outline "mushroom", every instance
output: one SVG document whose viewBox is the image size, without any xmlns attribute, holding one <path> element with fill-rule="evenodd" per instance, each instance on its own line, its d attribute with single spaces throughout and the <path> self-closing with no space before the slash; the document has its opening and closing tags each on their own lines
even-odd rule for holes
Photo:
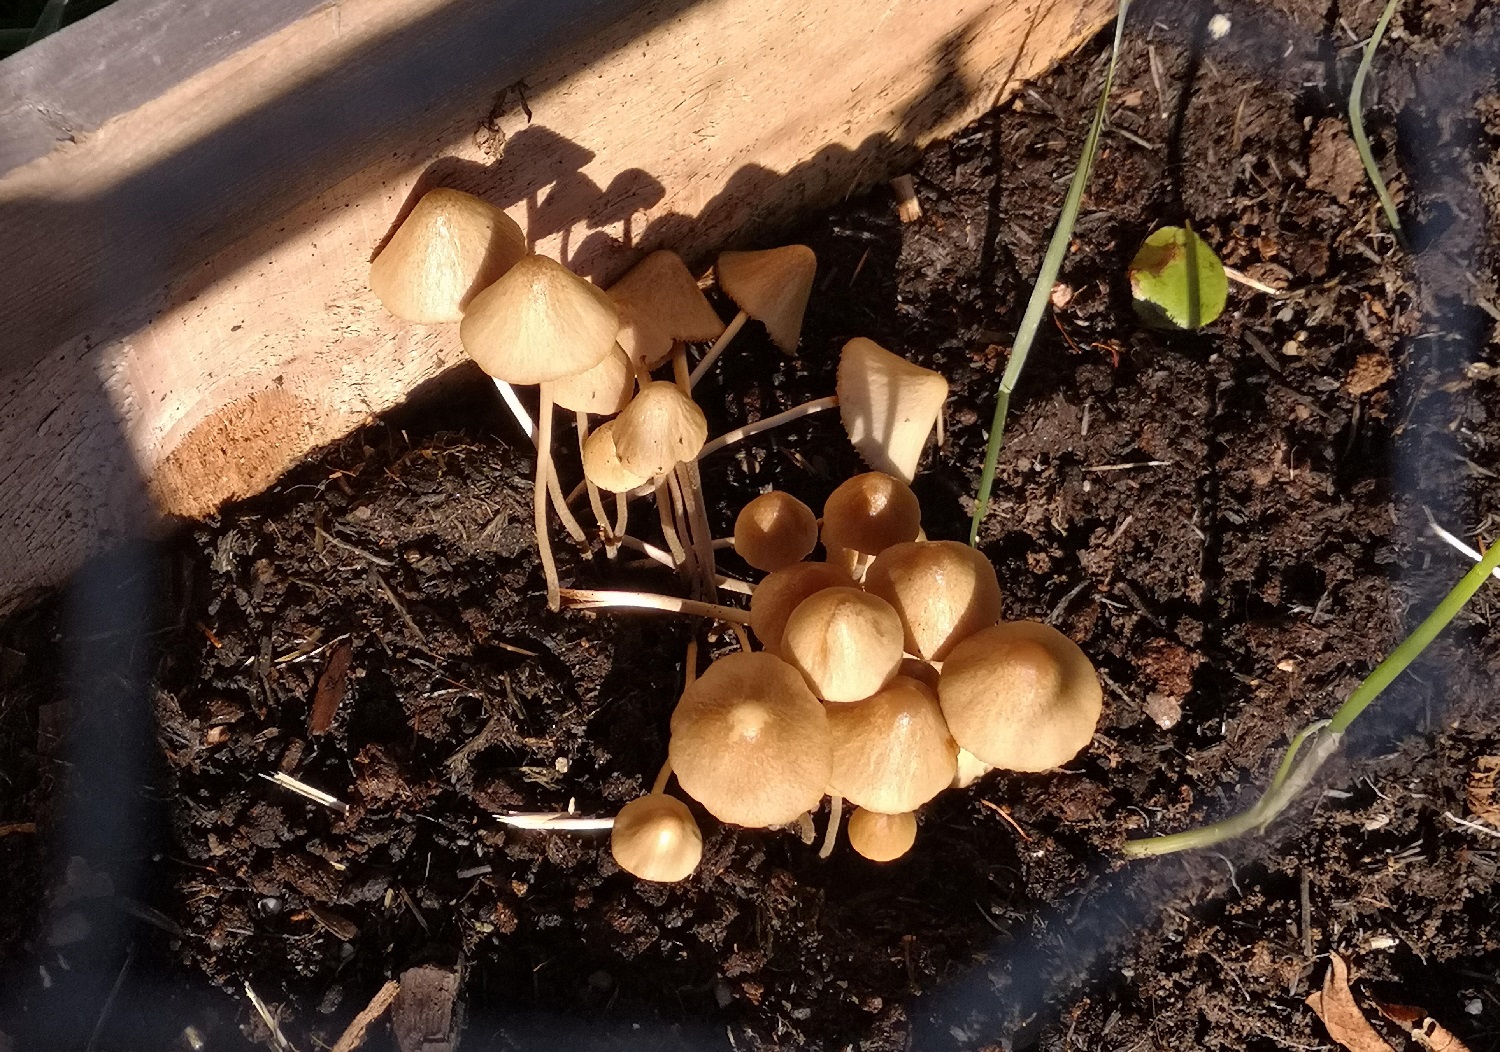
<svg viewBox="0 0 1500 1052">
<path fill-rule="evenodd" d="M 679 463 L 691 460 L 697 456 L 707 438 L 707 422 L 701 408 L 677 385 L 667 380 L 646 383 L 615 420 L 614 440 L 621 464 L 628 472 L 647 478 L 662 476 Z"/>
<path fill-rule="evenodd" d="M 520 227 L 500 209 L 468 193 L 440 187 L 424 194 L 370 265 L 370 287 L 388 311 L 405 320 L 422 323 L 459 322 L 472 296 L 497 280 L 527 254 L 527 241 Z"/>
<path fill-rule="evenodd" d="M 854 702 L 875 694 L 895 676 L 902 660 L 902 632 L 900 618 L 888 603 L 855 587 L 832 587 L 816 591 L 796 607 L 786 623 L 780 645 L 781 654 L 803 674 L 814 693 L 827 702 Z"/>
<path fill-rule="evenodd" d="M 802 322 L 816 271 L 816 255 L 805 245 L 791 245 L 766 250 L 724 252 L 719 256 L 716 267 L 719 287 L 741 309 L 693 371 L 690 383 L 696 384 L 749 318 L 755 318 L 763 323 L 773 343 L 788 355 L 794 353 L 800 338 Z"/>
<path fill-rule="evenodd" d="M 827 563 L 805 562 L 772 572 L 757 585 L 752 593 L 749 616 L 750 628 L 765 649 L 774 654 L 779 654 L 786 624 L 793 612 L 806 598 L 823 589 L 854 584 L 852 578 L 840 568 Z"/>
<path fill-rule="evenodd" d="M 997 622 L 1001 615 L 1001 595 L 994 567 L 978 549 L 955 541 L 917 541 L 894 545 L 881 552 L 868 567 L 864 580 L 864 589 L 888 601 L 900 616 L 904 630 L 906 651 L 928 661 L 943 661 L 950 650 L 969 635 Z"/>
<path fill-rule="evenodd" d="M 615 430 L 618 423 L 616 419 L 603 422 L 591 431 L 583 446 L 582 461 L 585 476 L 601 489 L 615 493 L 626 493 L 645 483 L 647 479 L 630 471 L 621 463 L 616 445 Z"/>
<path fill-rule="evenodd" d="M 860 702 L 828 706 L 828 717 L 833 746 L 833 765 L 828 790 L 867 810 L 891 814 L 913 811 L 952 784 L 957 770 L 957 746 L 950 735 L 936 697 L 919 682 L 898 675 L 887 686 Z"/>
<path fill-rule="evenodd" d="M 943 663 L 938 687 L 941 706 L 955 740 L 981 762 L 1011 771 L 1037 772 L 1059 767 L 1085 748 L 1091 741 L 1102 711 L 1102 691 L 1097 673 L 1079 647 L 1055 628 L 1038 622 L 1022 621 L 999 624 L 974 634 L 953 649 Z"/>
<path fill-rule="evenodd" d="M 916 816 L 911 812 L 889 815 L 858 808 L 848 819 L 847 830 L 851 846 L 863 857 L 875 862 L 889 862 L 906 854 L 914 844 L 917 828 Z"/>
<path fill-rule="evenodd" d="M 754 828 L 788 824 L 817 805 L 827 788 L 832 752 L 827 716 L 795 669 L 770 653 L 739 651 L 719 658 L 686 689 L 672 716 L 669 761 L 682 789 L 723 822 Z"/>
<path fill-rule="evenodd" d="M 537 470 L 534 488 L 534 518 L 540 557 L 547 584 L 549 609 L 560 609 L 559 585 L 546 528 L 547 485 L 551 472 L 552 381 L 587 371 L 606 358 L 614 344 L 619 319 L 611 301 L 601 291 L 549 258 L 532 255 L 524 258 L 472 300 L 460 326 L 460 338 L 466 351 L 496 380 L 510 384 L 540 384 L 540 403 L 537 426 Z"/>
<path fill-rule="evenodd" d="M 867 465 L 911 483 L 928 436 L 939 419 L 948 393 L 948 382 L 940 373 L 915 365 L 866 338 L 854 338 L 843 345 L 835 383 L 842 421 L 853 445 Z"/>
<path fill-rule="evenodd" d="M 859 566 L 892 545 L 914 540 L 920 532 L 920 505 L 915 495 L 904 482 L 888 474 L 876 471 L 854 476 L 838 486 L 825 502 L 823 512 L 822 539 L 829 552 L 831 562 L 842 561 L 853 568 L 856 579 L 860 577 Z"/>
<path fill-rule="evenodd" d="M 616 816 L 611 834 L 611 854 L 622 869 L 641 879 L 658 882 L 677 882 L 690 875 L 701 860 L 703 845 L 701 833 L 689 809 L 682 801 L 658 791 L 628 802 Z"/>
<path fill-rule="evenodd" d="M 914 680 L 927 689 L 936 700 L 939 677 L 939 670 L 928 662 L 906 657 L 902 661 L 898 671 L 898 675 Z"/>
<path fill-rule="evenodd" d="M 772 490 L 753 499 L 744 506 L 736 519 L 734 529 L 734 550 L 751 566 L 759 570 L 770 572 L 778 571 L 799 562 L 812 552 L 818 541 L 818 525 L 812 510 L 795 497 L 783 491 Z"/>
<path fill-rule="evenodd" d="M 551 386 L 552 399 L 557 405 L 577 413 L 609 416 L 619 412 L 628 404 L 635 385 L 635 375 L 628 358 L 617 342 L 596 365 L 582 372 L 555 380 Z"/>
<path fill-rule="evenodd" d="M 672 353 L 674 340 L 697 342 L 717 339 L 726 327 L 705 296 L 679 255 L 669 250 L 658 250 L 644 257 L 613 285 L 608 292 L 619 310 L 621 325 L 618 339 L 625 353 L 642 369 L 648 371 L 663 363 Z"/>
</svg>

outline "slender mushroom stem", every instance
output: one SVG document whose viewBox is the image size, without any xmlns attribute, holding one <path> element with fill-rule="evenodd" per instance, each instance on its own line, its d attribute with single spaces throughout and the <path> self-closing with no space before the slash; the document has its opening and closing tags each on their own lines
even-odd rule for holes
<svg viewBox="0 0 1500 1052">
<path fill-rule="evenodd" d="M 673 771 L 669 758 L 661 767 L 653 783 L 651 791 L 651 795 L 659 795 L 664 793 Z"/>
<path fill-rule="evenodd" d="M 698 644 L 695 636 L 687 644 L 685 659 L 685 676 L 684 691 L 696 681 L 697 675 L 698 653 Z"/>
<path fill-rule="evenodd" d="M 618 536 L 615 532 L 604 508 L 599 490 L 586 476 L 585 481 L 591 507 L 597 522 L 604 536 L 606 556 L 610 559 L 616 559 L 619 549 Z M 575 419 L 581 457 L 583 446 L 589 435 L 589 424 L 587 411 L 575 411 Z M 566 501 L 558 501 L 562 507 L 566 507 Z"/>
<path fill-rule="evenodd" d="M 549 456 L 547 487 L 560 521 L 573 540 L 582 546 L 587 547 L 587 535 L 567 504 L 561 489 L 554 463 L 550 462 Z M 550 449 L 550 437 L 548 443 Z"/>
<path fill-rule="evenodd" d="M 536 445 L 539 431 L 518 396 L 514 386 L 495 377 L 493 381 L 505 404 L 524 433 Z M 568 508 L 563 496 L 555 467 L 549 460 L 547 468 L 547 485 L 553 501 L 557 506 L 559 517 L 570 534 L 580 544 L 586 543 L 584 532 Z"/>
<path fill-rule="evenodd" d="M 731 629 L 736 637 L 737 642 L 741 650 L 748 653 L 752 650 L 748 634 L 742 625 L 735 624 L 731 624 Z"/>
<path fill-rule="evenodd" d="M 706 443 L 699 455 L 700 460 L 732 444 L 750 436 L 820 411 L 837 407 L 839 403 L 836 394 L 816 399 L 780 413 L 730 431 Z"/>
<path fill-rule="evenodd" d="M 495 378 L 494 383 L 515 420 L 529 439 L 535 444 L 537 435 L 536 428 L 513 386 L 507 382 Z"/>
<path fill-rule="evenodd" d="M 749 616 L 747 611 L 732 607 L 652 593 L 610 590 L 562 589 L 560 594 L 571 609 L 623 608 L 653 610 L 711 618 L 731 624 L 748 624 Z"/>
<path fill-rule="evenodd" d="M 560 587 L 547 529 L 548 476 L 550 471 L 550 435 L 552 419 L 552 404 L 548 383 L 542 383 L 540 393 L 539 426 L 537 430 L 537 462 L 534 486 L 534 524 L 540 559 L 546 581 L 548 608 L 554 612 L 560 610 Z"/>
<path fill-rule="evenodd" d="M 620 544 L 646 556 L 649 561 L 655 562 L 666 568 L 676 570 L 678 566 L 669 553 L 655 546 L 631 536 L 620 534 L 617 538 Z M 716 573 L 715 578 L 717 587 L 744 595 L 752 595 L 755 587 L 747 582 Z M 632 563 L 628 565 L 640 565 L 640 563 Z"/>
<path fill-rule="evenodd" d="M 672 518 L 684 555 L 683 565 L 680 572 L 691 581 L 695 575 L 697 570 L 696 548 L 691 547 L 691 539 L 689 535 L 685 544 L 682 540 L 687 531 L 687 520 L 684 495 L 674 467 L 664 476 L 670 497 Z"/>
<path fill-rule="evenodd" d="M 708 521 L 703 497 L 701 479 L 696 460 L 676 465 L 673 471 L 684 497 L 685 511 L 684 520 L 690 545 L 694 552 L 696 565 L 695 583 L 706 600 L 716 599 L 715 563 L 711 527 Z M 680 390 L 690 398 L 692 392 L 685 347 L 680 342 L 674 345 L 673 361 L 674 379 Z"/>
<path fill-rule="evenodd" d="M 613 536 L 617 539 L 624 536 L 628 522 L 629 500 L 628 495 L 624 493 L 615 493 L 616 516 L 613 528 Z"/>
<path fill-rule="evenodd" d="M 696 385 L 729 343 L 745 324 L 750 316 L 741 309 L 693 370 L 689 379 L 689 388 Z"/>
<path fill-rule="evenodd" d="M 686 560 L 686 553 L 682 545 L 675 526 L 670 495 L 667 486 L 667 476 L 663 475 L 653 480 L 659 519 L 663 534 L 674 561 L 674 566 L 680 567 Z"/>
<path fill-rule="evenodd" d="M 819 854 L 819 859 L 826 859 L 830 857 L 836 844 L 838 832 L 842 816 L 842 797 L 835 794 L 830 797 L 830 815 L 823 842 Z"/>
</svg>

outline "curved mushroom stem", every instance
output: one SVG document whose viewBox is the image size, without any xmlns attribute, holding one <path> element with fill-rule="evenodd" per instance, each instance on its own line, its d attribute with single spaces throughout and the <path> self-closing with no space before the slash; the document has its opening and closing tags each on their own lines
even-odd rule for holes
<svg viewBox="0 0 1500 1052">
<path fill-rule="evenodd" d="M 569 608 L 578 609 L 622 608 L 654 610 L 711 618 L 728 623 L 749 624 L 749 613 L 742 609 L 653 593 L 612 590 L 571 589 L 561 590 L 561 597 L 567 600 Z"/>
<path fill-rule="evenodd" d="M 661 767 L 654 781 L 651 791 L 651 795 L 658 795 L 663 794 L 673 772 L 670 760 L 669 758 Z"/>
<path fill-rule="evenodd" d="M 736 624 L 731 624 L 731 628 L 736 638 L 738 644 L 741 650 L 747 653 L 751 652 L 751 646 L 748 634 L 743 626 Z"/>
<path fill-rule="evenodd" d="M 698 645 L 696 636 L 688 641 L 685 658 L 685 676 L 684 691 L 696 681 L 697 675 L 698 653 Z"/>
<path fill-rule="evenodd" d="M 557 507 L 560 520 L 573 538 L 580 544 L 586 544 L 584 532 L 567 506 L 567 501 L 583 491 L 584 484 L 580 483 L 576 492 L 564 499 L 555 467 L 549 459 L 547 484 L 552 500 Z M 538 427 L 533 422 L 512 385 L 497 378 L 492 379 L 504 402 L 518 425 L 535 446 L 538 440 Z"/>
<path fill-rule="evenodd" d="M 689 388 L 696 385 L 729 343 L 745 324 L 750 316 L 741 309 L 693 370 L 689 379 Z"/>
<path fill-rule="evenodd" d="M 706 443 L 698 455 L 700 460 L 740 440 L 819 411 L 837 407 L 839 403 L 836 394 L 813 400 L 780 413 L 730 431 Z"/>
<path fill-rule="evenodd" d="M 567 504 L 553 463 L 548 464 L 548 489 L 551 500 L 557 512 L 560 521 L 573 540 L 585 548 L 588 546 L 587 535 Z"/>
<path fill-rule="evenodd" d="M 819 852 L 819 859 L 826 859 L 830 857 L 836 844 L 838 832 L 842 816 L 842 797 L 836 794 L 830 796 L 830 815 L 823 842 Z"/>
<path fill-rule="evenodd" d="M 552 419 L 552 403 L 548 383 L 541 383 L 540 391 L 539 425 L 537 431 L 537 462 L 534 486 L 534 524 L 540 559 L 546 581 L 548 608 L 554 612 L 560 610 L 560 586 L 547 528 L 548 481 L 551 470 L 550 447 L 550 435 Z"/>
<path fill-rule="evenodd" d="M 681 566 L 686 560 L 686 553 L 682 545 L 675 526 L 671 497 L 668 491 L 668 475 L 663 475 L 653 480 L 659 519 L 665 540 L 673 557 L 675 566 Z"/>
<path fill-rule="evenodd" d="M 611 559 L 616 559 L 620 546 L 618 537 L 605 511 L 598 488 L 585 477 L 585 482 L 590 504 L 596 520 L 604 535 L 606 556 Z M 588 413 L 577 410 L 575 417 L 580 453 L 589 435 Z M 567 507 L 565 500 L 557 500 L 562 509 Z"/>
<path fill-rule="evenodd" d="M 623 546 L 642 553 L 649 560 L 669 569 L 677 569 L 677 565 L 669 553 L 637 538 L 620 533 L 616 539 Z M 716 587 L 748 596 L 753 594 L 754 586 L 747 582 L 720 574 L 715 574 Z"/>
<path fill-rule="evenodd" d="M 624 536 L 628 523 L 629 501 L 628 495 L 624 493 L 615 493 L 616 516 L 613 528 L 613 535 L 616 540 Z"/>
</svg>

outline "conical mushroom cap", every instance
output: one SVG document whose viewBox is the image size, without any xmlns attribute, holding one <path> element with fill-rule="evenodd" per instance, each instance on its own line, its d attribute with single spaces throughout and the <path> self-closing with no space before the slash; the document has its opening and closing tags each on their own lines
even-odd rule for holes
<svg viewBox="0 0 1500 1052">
<path fill-rule="evenodd" d="M 664 474 L 676 464 L 694 459 L 702 448 L 707 436 L 706 418 L 696 403 L 675 384 L 667 381 L 646 383 L 615 420 L 614 440 L 622 466 L 632 473 L 651 479 Z"/>
<path fill-rule="evenodd" d="M 936 698 L 918 682 L 897 676 L 885 687 L 864 701 L 827 706 L 833 745 L 833 765 L 828 791 L 869 810 L 890 814 L 914 810 L 950 786 L 956 774 L 958 747 L 951 737 Z"/>
<path fill-rule="evenodd" d="M 854 586 L 854 581 L 846 571 L 827 563 L 805 561 L 769 574 L 753 590 L 750 607 L 750 628 L 767 652 L 779 654 L 786 624 L 794 611 L 809 596 L 825 588 Z"/>
<path fill-rule="evenodd" d="M 683 789 L 721 821 L 754 828 L 786 824 L 817 805 L 825 793 L 832 755 L 827 717 L 795 669 L 767 652 L 737 652 L 718 659 L 686 689 L 672 716 L 669 759 Z"/>
<path fill-rule="evenodd" d="M 751 567 L 768 572 L 780 570 L 799 562 L 812 552 L 818 540 L 818 526 L 812 510 L 795 497 L 783 491 L 772 490 L 753 499 L 744 506 L 736 519 L 734 530 L 734 549 Z"/>
<path fill-rule="evenodd" d="M 692 873 L 701 859 L 703 845 L 700 831 L 688 807 L 675 798 L 657 792 L 629 802 L 619 812 L 612 827 L 611 853 L 622 869 L 641 879 L 662 882 L 679 882 Z"/>
<path fill-rule="evenodd" d="M 867 465 L 910 483 L 915 474 L 922 451 L 947 398 L 949 384 L 941 374 L 918 366 L 862 337 L 848 341 L 841 352 L 836 382 L 841 418 L 849 438 Z"/>
<path fill-rule="evenodd" d="M 893 545 L 880 553 L 865 572 L 864 589 L 888 601 L 901 617 L 905 636 L 905 650 L 928 661 L 943 661 L 952 648 L 970 635 L 999 621 L 1001 614 L 1001 595 L 995 571 L 988 559 L 972 546 L 952 541 L 916 542 Z"/>
<path fill-rule="evenodd" d="M 861 554 L 876 555 L 893 545 L 914 540 L 920 531 L 920 504 L 906 483 L 890 475 L 877 471 L 854 476 L 838 486 L 824 503 L 822 537 L 827 547 L 850 549 Z"/>
<path fill-rule="evenodd" d="M 629 492 L 649 480 L 629 471 L 621 464 L 615 444 L 614 430 L 618 420 L 610 420 L 602 423 L 591 432 L 582 449 L 582 464 L 585 476 L 595 485 L 607 491 L 617 493 Z"/>
<path fill-rule="evenodd" d="M 492 377 L 512 384 L 529 385 L 558 379 L 588 370 L 605 358 L 613 347 L 619 319 L 612 301 L 601 291 L 548 257 L 529 255 L 472 299 L 460 325 L 460 339 L 465 349 Z"/>
<path fill-rule="evenodd" d="M 980 761 L 1010 771 L 1035 772 L 1050 770 L 1065 763 L 1090 744 L 1102 711 L 1102 691 L 1096 671 L 1078 646 L 1056 629 L 1037 622 L 1006 622 L 977 632 L 954 648 L 944 662 L 939 681 L 940 705 L 956 742 Z"/>
<path fill-rule="evenodd" d="M 749 316 L 762 322 L 774 344 L 787 354 L 794 353 L 799 341 L 803 318 L 816 271 L 816 257 L 813 250 L 803 245 L 791 245 L 759 251 L 724 252 L 719 256 L 716 269 L 720 288 Z"/>
<path fill-rule="evenodd" d="M 600 362 L 583 372 L 553 381 L 549 389 L 553 402 L 569 410 L 599 415 L 612 415 L 623 409 L 630 399 L 635 380 L 634 372 L 623 350 L 616 343 Z"/>
<path fill-rule="evenodd" d="M 917 830 L 916 815 L 909 813 L 891 815 L 860 809 L 852 813 L 847 824 L 847 833 L 851 845 L 858 854 L 872 861 L 889 862 L 906 854 L 914 844 Z"/>
<path fill-rule="evenodd" d="M 852 702 L 868 698 L 885 686 L 896 674 L 902 659 L 902 631 L 899 617 L 886 601 L 853 587 L 833 587 L 815 592 L 796 607 L 786 624 L 781 641 L 781 654 L 801 672 L 814 693 L 825 701 Z"/>
<path fill-rule="evenodd" d="M 473 195 L 441 187 L 425 193 L 371 264 L 370 286 L 387 310 L 405 320 L 422 323 L 455 322 L 460 320 L 472 297 L 503 275 L 527 253 L 526 238 L 518 225 L 501 210 Z"/>
<path fill-rule="evenodd" d="M 609 289 L 609 294 L 618 307 L 621 323 L 618 339 L 626 354 L 648 370 L 662 363 L 670 355 L 673 341 L 706 341 L 716 339 L 726 327 L 677 253 L 667 250 L 659 250 L 644 257 Z"/>
</svg>

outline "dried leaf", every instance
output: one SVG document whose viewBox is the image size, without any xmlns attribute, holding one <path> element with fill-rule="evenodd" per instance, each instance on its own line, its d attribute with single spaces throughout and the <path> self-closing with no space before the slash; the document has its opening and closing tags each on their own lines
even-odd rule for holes
<svg viewBox="0 0 1500 1052">
<path fill-rule="evenodd" d="M 1500 827 L 1500 756 L 1488 755 L 1478 758 L 1468 780 L 1467 802 L 1470 813 L 1476 820 Z"/>
<path fill-rule="evenodd" d="M 1417 1043 L 1430 1052 L 1469 1052 L 1468 1047 L 1423 1010 L 1414 1006 L 1395 1004 L 1387 1004 L 1376 1001 L 1374 1006 L 1386 1018 L 1403 1027 Z"/>
<path fill-rule="evenodd" d="M 1395 1052 L 1372 1027 L 1357 1005 L 1348 984 L 1348 966 L 1341 956 L 1332 953 L 1330 967 L 1326 974 L 1322 990 L 1310 995 L 1305 1001 L 1318 1016 L 1333 1039 L 1351 1052 Z"/>
</svg>

